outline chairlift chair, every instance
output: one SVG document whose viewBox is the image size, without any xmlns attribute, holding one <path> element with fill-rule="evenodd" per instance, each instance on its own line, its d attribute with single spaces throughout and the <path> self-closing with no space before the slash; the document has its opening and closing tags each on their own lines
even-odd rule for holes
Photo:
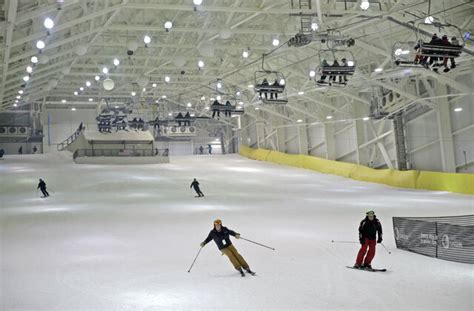
<svg viewBox="0 0 474 311">
<path fill-rule="evenodd" d="M 262 69 L 254 73 L 254 90 L 261 100 L 263 104 L 286 104 L 288 101 L 286 93 L 286 80 L 283 73 L 277 71 L 267 70 L 264 67 L 264 62 L 265 54 L 262 57 Z"/>
<path fill-rule="evenodd" d="M 319 54 L 319 65 L 316 69 L 317 77 L 316 84 L 320 86 L 325 86 L 344 87 L 347 85 L 348 77 L 354 75 L 356 67 L 355 59 L 351 51 L 345 50 L 340 50 L 333 49 L 329 50 L 321 50 Z M 345 64 L 341 63 L 344 58 Z M 338 65 L 334 66 L 336 60 Z M 327 82 L 325 78 L 329 78 Z"/>
<path fill-rule="evenodd" d="M 463 36 L 461 31 L 456 25 L 435 23 L 431 24 L 423 23 L 419 23 L 415 34 L 416 42 L 401 42 L 394 44 L 392 56 L 393 54 L 394 63 L 398 66 L 421 66 L 422 60 L 429 57 L 441 59 L 448 58 L 456 58 L 461 55 L 464 45 Z M 446 34 L 451 44 L 451 38 L 455 36 L 458 41 L 459 45 L 448 45 L 434 44 L 430 43 L 431 37 L 422 33 L 421 26 L 436 27 L 430 31 L 431 35 L 436 33 L 439 38 Z"/>
</svg>

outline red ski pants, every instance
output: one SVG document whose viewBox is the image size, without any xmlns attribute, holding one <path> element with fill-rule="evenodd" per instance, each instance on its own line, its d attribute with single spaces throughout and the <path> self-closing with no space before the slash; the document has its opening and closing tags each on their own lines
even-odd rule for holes
<svg viewBox="0 0 474 311">
<path fill-rule="evenodd" d="M 374 240 L 365 239 L 365 242 L 361 247 L 358 253 L 356 261 L 356 264 L 359 265 L 365 264 L 370 265 L 375 255 L 376 246 L 376 242 L 375 238 Z"/>
</svg>

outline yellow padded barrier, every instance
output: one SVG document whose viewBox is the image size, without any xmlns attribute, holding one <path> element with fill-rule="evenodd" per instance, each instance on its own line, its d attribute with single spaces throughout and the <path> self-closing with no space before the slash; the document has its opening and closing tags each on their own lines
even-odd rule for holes
<svg viewBox="0 0 474 311">
<path fill-rule="evenodd" d="M 308 169 L 324 173 L 337 175 L 363 181 L 379 183 L 397 187 L 417 189 L 437 190 L 468 194 L 474 194 L 474 174 L 449 173 L 421 171 L 414 170 L 404 171 L 385 169 L 378 170 L 355 164 L 343 162 L 333 161 L 306 155 L 300 155 L 288 154 L 276 151 L 261 149 L 253 149 L 246 146 L 240 146 L 240 155 L 253 159 Z"/>
<path fill-rule="evenodd" d="M 416 188 L 421 189 L 436 190 L 456 192 L 460 193 L 469 194 L 474 194 L 474 174 L 450 173 L 446 173 L 425 171 L 421 171 L 419 176 L 417 182 Z"/>
</svg>

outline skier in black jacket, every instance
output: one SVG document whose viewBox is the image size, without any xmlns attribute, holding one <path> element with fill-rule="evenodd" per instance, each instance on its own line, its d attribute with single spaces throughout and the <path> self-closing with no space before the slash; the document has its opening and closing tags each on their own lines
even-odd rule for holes
<svg viewBox="0 0 474 311">
<path fill-rule="evenodd" d="M 44 181 L 41 179 L 39 179 L 39 183 L 37 187 L 38 190 L 39 188 L 42 192 L 44 197 L 48 197 L 49 195 L 49 194 L 46 189 L 46 185 Z"/>
<path fill-rule="evenodd" d="M 354 268 L 361 268 L 372 269 L 371 262 L 375 255 L 376 243 L 382 243 L 382 226 L 380 222 L 376 217 L 374 211 L 371 210 L 366 213 L 366 218 L 361 221 L 359 228 L 359 240 L 361 244 L 361 247 L 358 253 L 356 261 Z M 376 236 L 378 233 L 378 238 L 376 241 Z"/>
<path fill-rule="evenodd" d="M 236 270 L 240 272 L 241 276 L 245 276 L 242 268 L 246 270 L 250 274 L 254 275 L 255 273 L 250 270 L 249 266 L 243 257 L 239 254 L 237 250 L 233 245 L 230 239 L 230 235 L 231 235 L 238 239 L 240 238 L 240 234 L 235 232 L 231 230 L 226 227 L 222 226 L 222 221 L 218 219 L 214 221 L 214 229 L 210 231 L 208 237 L 199 246 L 203 247 L 213 239 L 219 250 L 228 257 L 231 262 Z"/>
<path fill-rule="evenodd" d="M 194 189 L 198 195 L 198 197 L 203 197 L 204 195 L 201 191 L 199 186 L 199 182 L 194 178 L 193 182 L 191 183 L 190 187 L 194 188 Z"/>
</svg>

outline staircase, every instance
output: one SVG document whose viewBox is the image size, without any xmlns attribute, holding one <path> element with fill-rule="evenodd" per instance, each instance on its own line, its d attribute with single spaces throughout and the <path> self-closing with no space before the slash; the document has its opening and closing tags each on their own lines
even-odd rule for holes
<svg viewBox="0 0 474 311">
<path fill-rule="evenodd" d="M 313 16 L 316 14 L 305 14 L 301 12 L 297 15 L 300 16 L 301 24 L 301 28 L 300 32 L 304 34 L 311 34 L 313 31 L 311 27 L 311 25 L 313 21 Z M 312 0 L 291 0 L 291 8 L 294 9 L 307 10 L 311 10 L 312 8 Z"/>
</svg>

